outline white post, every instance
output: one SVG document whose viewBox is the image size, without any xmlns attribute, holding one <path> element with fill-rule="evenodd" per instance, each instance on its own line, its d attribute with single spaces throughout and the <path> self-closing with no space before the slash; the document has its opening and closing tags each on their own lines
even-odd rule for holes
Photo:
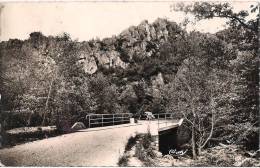
<svg viewBox="0 0 260 168">
<path fill-rule="evenodd" d="M 113 126 L 114 124 L 114 113 L 113 115 Z"/>
<path fill-rule="evenodd" d="M 89 115 L 89 129 L 91 126 L 90 119 L 91 115 Z"/>
<path fill-rule="evenodd" d="M 166 113 L 165 114 L 165 120 L 166 126 L 167 126 Z"/>
<path fill-rule="evenodd" d="M 158 131 L 159 129 L 159 112 L 158 115 L 157 119 L 158 117 Z"/>
<path fill-rule="evenodd" d="M 103 113 L 102 115 L 102 128 L 103 126 Z"/>
</svg>

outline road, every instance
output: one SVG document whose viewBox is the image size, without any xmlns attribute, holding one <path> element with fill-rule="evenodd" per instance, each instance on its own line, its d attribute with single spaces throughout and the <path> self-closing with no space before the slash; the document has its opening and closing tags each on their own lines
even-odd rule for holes
<svg viewBox="0 0 260 168">
<path fill-rule="evenodd" d="M 129 137 L 137 133 L 146 133 L 149 128 L 151 132 L 154 135 L 158 134 L 158 126 L 156 121 L 142 121 L 137 124 L 127 124 L 97 128 L 86 129 L 78 132 L 36 141 L 15 146 L 11 148 L 1 149 L 0 152 L 0 159 L 4 165 L 9 166 L 117 166 L 118 158 L 124 151 L 124 147 Z"/>
</svg>

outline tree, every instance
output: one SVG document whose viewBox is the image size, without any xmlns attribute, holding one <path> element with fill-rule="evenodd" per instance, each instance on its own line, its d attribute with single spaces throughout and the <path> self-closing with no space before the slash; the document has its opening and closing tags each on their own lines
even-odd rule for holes
<svg viewBox="0 0 260 168">
<path fill-rule="evenodd" d="M 258 93 L 258 84 L 259 79 L 258 66 L 259 60 L 257 54 L 258 46 L 259 14 L 259 3 L 255 3 L 250 6 L 251 10 L 247 11 L 243 10 L 238 12 L 234 12 L 233 9 L 229 3 L 218 3 L 200 2 L 196 2 L 190 5 L 180 4 L 173 6 L 174 10 L 181 11 L 188 13 L 193 14 L 197 20 L 217 18 L 223 18 L 227 20 L 227 24 L 229 28 L 217 33 L 218 37 L 227 42 L 230 47 L 236 52 L 236 57 L 229 63 L 229 74 L 235 74 L 228 80 L 231 80 L 232 89 L 229 90 L 229 96 L 223 97 L 222 95 L 223 101 L 230 102 L 230 112 L 226 115 L 232 120 L 228 123 L 233 129 L 229 130 L 229 134 L 234 135 L 234 128 L 237 129 L 237 125 L 242 128 L 238 134 L 243 135 L 244 143 L 246 142 L 247 146 L 257 146 L 252 144 L 252 141 L 248 141 L 249 137 L 255 137 L 252 139 L 258 139 L 259 131 L 248 134 L 249 133 L 245 126 L 249 125 L 255 130 L 259 129 L 259 121 L 256 119 L 259 118 Z M 236 143 L 240 143 L 241 138 L 237 138 Z M 257 140 L 253 143 L 256 144 Z"/>
<path fill-rule="evenodd" d="M 230 59 L 232 59 L 234 53 L 226 47 L 226 43 L 213 35 L 203 34 L 196 32 L 192 32 L 187 36 L 186 41 L 178 47 L 185 49 L 182 54 L 182 61 L 174 78 L 166 87 L 166 96 L 168 103 L 167 111 L 174 111 L 182 115 L 188 122 L 192 135 L 192 145 L 193 157 L 196 159 L 203 149 L 208 143 L 214 135 L 215 124 L 219 124 L 219 119 L 224 115 L 219 106 L 221 103 L 218 99 L 222 93 L 223 85 L 225 84 L 227 77 L 220 74 L 226 69 Z M 176 52 L 173 52 L 168 55 L 176 56 Z"/>
<path fill-rule="evenodd" d="M 228 3 L 221 3 L 201 2 L 195 2 L 195 3 L 187 5 L 183 3 L 179 3 L 176 5 L 172 5 L 173 10 L 178 11 L 182 11 L 186 13 L 190 13 L 194 15 L 197 20 L 208 19 L 216 18 L 216 17 L 228 19 L 227 24 L 231 26 L 233 28 L 239 28 L 243 27 L 252 31 L 256 33 L 258 32 L 259 18 L 259 11 L 258 13 L 259 7 L 259 3 L 252 4 L 250 7 L 251 11 L 249 12 L 245 10 L 242 10 L 238 12 L 237 13 L 233 11 L 233 7 Z M 249 17 L 249 13 L 256 13 L 255 17 L 252 19 L 248 19 Z"/>
<path fill-rule="evenodd" d="M 91 94 L 92 99 L 93 99 L 96 101 L 97 105 L 97 107 L 95 111 L 92 112 L 99 113 L 107 113 L 111 114 L 116 113 L 122 113 L 122 111 L 125 111 L 119 103 L 118 97 L 119 97 L 118 89 L 116 85 L 111 83 L 110 79 L 102 74 L 103 73 L 99 73 L 93 76 L 92 76 L 88 82 L 89 88 L 89 90 Z"/>
</svg>

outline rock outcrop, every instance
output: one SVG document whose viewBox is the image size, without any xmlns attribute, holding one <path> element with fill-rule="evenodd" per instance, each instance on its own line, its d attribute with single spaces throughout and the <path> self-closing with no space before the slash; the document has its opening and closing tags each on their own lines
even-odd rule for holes
<svg viewBox="0 0 260 168">
<path fill-rule="evenodd" d="M 114 36 L 110 38 L 106 38 L 102 40 L 94 40 L 87 42 L 82 43 L 83 48 L 88 48 L 87 50 L 83 50 L 79 55 L 80 58 L 84 57 L 85 59 L 80 61 L 83 65 L 84 71 L 89 74 L 93 74 L 97 71 L 100 66 L 107 69 L 112 68 L 120 68 L 124 69 L 128 67 L 129 63 L 134 61 L 133 59 L 137 58 L 141 58 L 150 57 L 158 52 L 158 49 L 160 45 L 167 41 L 170 36 L 174 36 L 178 32 L 179 28 L 176 23 L 167 21 L 166 19 L 158 19 L 153 23 L 149 24 L 147 20 L 143 21 L 137 26 L 132 26 L 125 30 L 117 36 Z"/>
<path fill-rule="evenodd" d="M 164 85 L 164 81 L 162 73 L 161 72 L 156 76 L 152 77 L 152 85 L 153 97 L 160 97 L 160 90 L 161 86 L 162 86 Z"/>
</svg>

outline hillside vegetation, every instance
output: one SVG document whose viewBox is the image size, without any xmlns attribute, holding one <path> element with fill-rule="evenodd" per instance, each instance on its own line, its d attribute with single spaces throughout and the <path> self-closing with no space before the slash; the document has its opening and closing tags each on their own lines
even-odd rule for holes
<svg viewBox="0 0 260 168">
<path fill-rule="evenodd" d="M 159 88 L 177 72 L 178 63 L 173 59 L 166 61 L 169 58 L 162 58 L 160 49 L 161 45 L 173 38 L 179 38 L 179 42 L 185 33 L 174 23 L 163 19 L 159 19 L 152 24 L 148 24 L 146 20 L 137 26 L 129 28 L 117 36 L 101 40 L 95 39 L 85 42 L 72 41 L 67 33 L 56 37 L 51 36 L 47 37 L 39 32 L 35 32 L 31 33 L 29 39 L 22 41 L 23 40 L 14 39 L 1 43 L 2 78 L 2 111 L 12 111 L 6 117 L 20 113 L 24 113 L 26 120 L 15 119 L 16 123 L 7 127 L 15 127 L 27 125 L 50 124 L 56 123 L 64 117 L 69 120 L 76 120 L 84 114 L 89 113 L 112 113 L 127 112 L 136 113 L 146 110 L 151 110 L 155 112 L 160 112 L 155 107 L 154 102 L 158 104 L 160 99 Z M 26 114 L 28 111 L 33 113 Z"/>
</svg>

